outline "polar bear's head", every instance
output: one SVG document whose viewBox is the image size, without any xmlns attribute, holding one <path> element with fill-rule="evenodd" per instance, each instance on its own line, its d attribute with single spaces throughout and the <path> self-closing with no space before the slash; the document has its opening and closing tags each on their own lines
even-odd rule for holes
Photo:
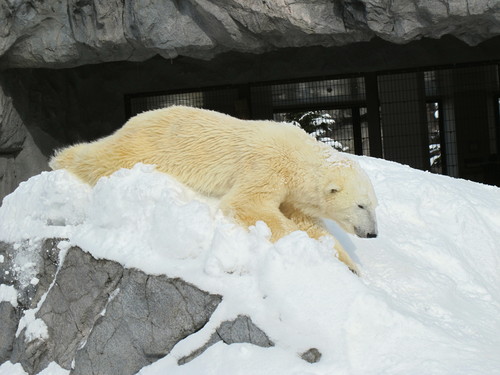
<svg viewBox="0 0 500 375">
<path fill-rule="evenodd" d="M 321 182 L 319 187 L 322 191 L 319 192 L 321 198 L 319 199 L 320 203 L 321 216 L 335 221 L 346 231 L 359 237 L 368 238 L 376 237 L 378 233 L 375 209 L 377 205 L 377 201 L 373 187 L 369 178 L 356 161 L 346 159 L 342 159 L 331 163 L 323 172 L 319 178 Z"/>
</svg>

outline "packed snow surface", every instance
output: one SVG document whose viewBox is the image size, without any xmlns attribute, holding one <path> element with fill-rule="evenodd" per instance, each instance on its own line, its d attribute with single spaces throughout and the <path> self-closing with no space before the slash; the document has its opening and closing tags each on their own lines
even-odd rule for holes
<svg viewBox="0 0 500 375">
<path fill-rule="evenodd" d="M 138 165 L 131 170 L 121 170 L 91 188 L 64 171 L 46 172 L 32 178 L 5 199 L 0 210 L 0 240 L 17 243 L 24 262 L 29 265 L 37 241 L 48 237 L 67 238 L 64 248 L 75 244 L 98 258 L 115 260 L 127 267 L 136 267 L 148 273 L 180 277 L 204 290 L 223 295 L 223 300 L 205 327 L 177 344 L 169 355 L 140 371 L 140 375 L 181 374 L 310 374 L 384 374 L 415 374 L 492 375 L 500 373 L 500 189 L 419 171 L 398 164 L 366 157 L 356 157 L 371 178 L 379 200 L 378 214 L 379 238 L 361 239 L 344 233 L 332 222 L 326 223 L 359 266 L 361 277 L 354 276 L 335 256 L 332 240 L 315 241 L 301 232 L 295 232 L 273 244 L 269 242 L 269 230 L 263 222 L 247 231 L 229 221 L 217 209 L 218 202 L 197 195 L 168 176 L 154 171 L 152 166 Z M 222 321 L 235 319 L 240 314 L 248 315 L 276 344 L 271 348 L 262 348 L 248 344 L 217 344 L 189 363 L 178 367 L 177 360 L 203 344 Z M 310 348 L 316 348 L 323 354 L 319 362 L 310 365 L 298 356 Z M 0 374 L 24 374 L 21 367 L 8 362 L 0 367 Z M 54 363 L 43 374 L 69 374 Z M 0 291 L 2 300 L 12 301 L 12 290 L 4 287 Z M 33 271 L 28 265 L 24 270 L 26 282 L 33 282 Z"/>
</svg>

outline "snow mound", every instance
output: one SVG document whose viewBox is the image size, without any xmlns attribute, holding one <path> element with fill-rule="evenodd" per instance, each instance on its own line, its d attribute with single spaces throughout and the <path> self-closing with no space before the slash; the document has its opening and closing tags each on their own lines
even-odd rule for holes
<svg viewBox="0 0 500 375">
<path fill-rule="evenodd" d="M 227 220 L 218 210 L 217 201 L 200 196 L 166 175 L 154 171 L 152 166 L 138 165 L 131 170 L 121 170 L 90 188 L 65 171 L 45 172 L 32 178 L 5 199 L 0 210 L 0 240 L 23 248 L 23 262 L 30 263 L 30 245 L 44 238 L 68 238 L 68 245 L 77 245 L 97 258 L 106 258 L 151 274 L 179 277 L 209 292 L 222 294 L 223 300 L 205 327 L 177 344 L 168 356 L 141 370 L 139 374 L 364 374 L 500 374 L 500 272 L 500 189 L 419 171 L 394 163 L 366 157 L 355 157 L 373 181 L 378 198 L 379 238 L 360 239 L 344 233 L 332 222 L 326 223 L 359 266 L 362 276 L 358 278 L 336 259 L 332 250 L 332 240 L 313 241 L 305 233 L 295 232 L 273 244 L 269 242 L 269 230 L 263 222 L 247 231 Z M 227 345 L 220 342 L 186 365 L 178 366 L 176 361 L 201 346 L 221 323 L 235 318 L 241 314 L 246 315 L 276 343 L 274 348 L 262 348 L 246 344 Z M 299 354 L 316 347 L 323 355 L 314 365 L 303 361 Z M 0 374 L 15 369 L 24 372 L 7 362 L 0 367 Z M 11 290 L 1 289 L 2 300 L 12 301 Z M 68 373 L 54 364 L 54 374 Z M 26 280 L 32 277 L 28 266 Z"/>
</svg>

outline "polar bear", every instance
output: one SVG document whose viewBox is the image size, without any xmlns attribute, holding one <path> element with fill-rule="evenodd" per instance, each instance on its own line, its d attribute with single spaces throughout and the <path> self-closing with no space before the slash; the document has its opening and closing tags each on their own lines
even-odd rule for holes
<svg viewBox="0 0 500 375">
<path fill-rule="evenodd" d="M 311 238 L 331 236 L 322 223 L 321 218 L 327 218 L 336 222 L 346 231 L 361 237 L 375 237 L 377 233 L 375 209 L 377 201 L 371 182 L 358 163 L 317 140 L 295 125 L 266 121 L 241 120 L 213 111 L 183 106 L 173 106 L 166 108 L 144 112 L 132 118 L 121 128 L 111 135 L 90 143 L 82 143 L 57 151 L 50 163 L 52 169 L 67 169 L 85 182 L 94 185 L 99 178 L 109 175 L 122 168 L 132 168 L 136 163 L 155 164 L 157 170 L 171 175 L 194 190 L 207 195 L 220 198 L 220 207 L 225 215 L 229 216 L 247 228 L 261 219 L 270 227 L 273 242 L 296 230 L 306 231 Z M 336 249 L 339 257 L 353 272 L 357 272 L 355 264 L 336 240 Z"/>
</svg>

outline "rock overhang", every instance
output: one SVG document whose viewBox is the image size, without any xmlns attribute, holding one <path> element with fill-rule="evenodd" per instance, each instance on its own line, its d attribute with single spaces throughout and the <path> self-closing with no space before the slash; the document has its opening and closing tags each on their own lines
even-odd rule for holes
<svg viewBox="0 0 500 375">
<path fill-rule="evenodd" d="M 291 0 L 247 2 L 243 0 L 219 1 L 191 0 L 183 2 L 169 1 L 150 2 L 147 6 L 137 1 L 126 2 L 118 1 L 105 2 L 64 0 L 39 2 L 22 1 L 9 3 L 0 8 L 0 18 L 4 20 L 0 28 L 0 68 L 63 68 L 114 61 L 144 61 L 156 55 L 169 59 L 184 56 L 207 60 L 227 51 L 258 54 L 284 48 L 313 46 L 334 47 L 368 41 L 375 37 L 392 43 L 401 44 L 425 38 L 438 39 L 446 35 L 451 35 L 473 46 L 500 34 L 500 3 L 479 1 L 431 1 L 418 3 L 408 0 L 394 2 L 387 0 L 349 0 L 334 2 L 329 0 L 295 1 Z"/>
</svg>

